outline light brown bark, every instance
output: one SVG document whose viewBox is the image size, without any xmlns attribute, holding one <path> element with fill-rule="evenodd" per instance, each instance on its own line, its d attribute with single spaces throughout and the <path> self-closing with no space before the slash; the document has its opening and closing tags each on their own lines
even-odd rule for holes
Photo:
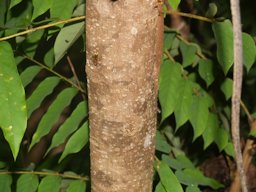
<svg viewBox="0 0 256 192">
<path fill-rule="evenodd" d="M 159 42 L 159 18 L 161 18 L 158 7 L 158 0 L 86 0 L 86 68 L 88 84 L 89 114 L 90 129 L 91 183 L 92 192 L 152 192 L 153 163 L 155 143 L 157 96 L 156 90 L 157 86 L 159 55 L 159 46 L 156 46 Z"/>
</svg>

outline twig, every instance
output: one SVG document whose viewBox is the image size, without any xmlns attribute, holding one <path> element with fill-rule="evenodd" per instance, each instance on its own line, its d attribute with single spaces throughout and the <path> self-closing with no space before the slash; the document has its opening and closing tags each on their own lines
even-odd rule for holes
<svg viewBox="0 0 256 192">
<path fill-rule="evenodd" d="M 230 0 L 233 25 L 234 39 L 234 63 L 233 80 L 233 84 L 232 107 L 232 112 L 231 123 L 232 137 L 234 146 L 235 156 L 237 168 L 241 182 L 242 190 L 243 192 L 247 192 L 248 191 L 247 186 L 246 177 L 243 165 L 243 160 L 240 141 L 240 131 L 239 127 L 240 123 L 240 105 L 242 85 L 243 68 L 243 64 L 242 41 L 241 22 L 240 9 L 239 0 Z M 236 191 L 240 189 L 235 189 Z"/>
<path fill-rule="evenodd" d="M 87 176 L 84 177 L 75 175 L 67 174 L 63 174 L 55 172 L 49 172 L 33 171 L 2 171 L 1 170 L 0 175 L 13 174 L 31 174 L 36 175 L 53 176 L 59 176 L 64 178 L 75 179 L 79 180 L 88 181 L 89 179 L 89 177 Z"/>
<path fill-rule="evenodd" d="M 40 26 L 35 28 L 33 28 L 17 33 L 16 33 L 12 35 L 0 38 L 0 41 L 2 41 L 14 38 L 18 36 L 24 35 L 29 33 L 44 29 L 52 27 L 60 24 L 64 24 L 77 21 L 84 20 L 85 18 L 85 16 L 82 16 L 73 18 L 65 20 L 64 20 L 49 24 Z"/>
<path fill-rule="evenodd" d="M 80 83 L 80 82 L 78 78 L 78 77 L 74 68 L 74 66 L 69 56 L 67 56 L 67 60 L 71 70 L 73 74 L 76 81 L 77 86 L 81 89 L 82 89 Z"/>
<path fill-rule="evenodd" d="M 34 59 L 26 55 L 23 55 L 23 57 L 29 60 L 38 65 L 44 69 L 52 73 L 57 76 L 61 79 L 65 81 L 66 82 L 79 90 L 80 92 L 85 93 L 86 93 L 86 91 L 80 87 L 78 86 L 74 83 L 65 77 L 51 69 L 41 63 Z"/>
</svg>

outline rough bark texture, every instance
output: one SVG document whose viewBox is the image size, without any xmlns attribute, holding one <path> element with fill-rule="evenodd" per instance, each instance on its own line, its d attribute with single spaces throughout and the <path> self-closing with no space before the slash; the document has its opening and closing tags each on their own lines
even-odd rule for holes
<svg viewBox="0 0 256 192">
<path fill-rule="evenodd" d="M 159 30 L 159 25 L 158 21 L 160 17 L 158 7 L 158 1 L 150 0 L 86 0 L 86 58 L 87 56 L 86 68 L 88 83 L 89 110 L 90 118 L 91 182 L 92 192 L 152 192 L 152 186 L 153 166 L 155 143 L 156 119 L 157 95 L 155 90 L 157 89 L 156 80 L 158 76 L 159 52 L 159 46 L 157 46 L 160 36 L 156 34 Z"/>
</svg>

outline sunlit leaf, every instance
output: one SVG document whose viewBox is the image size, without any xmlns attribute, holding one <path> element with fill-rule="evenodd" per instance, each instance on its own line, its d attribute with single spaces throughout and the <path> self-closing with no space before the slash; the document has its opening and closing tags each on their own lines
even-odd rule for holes
<svg viewBox="0 0 256 192">
<path fill-rule="evenodd" d="M 186 67 L 193 64 L 194 63 L 197 56 L 196 57 L 197 47 L 195 45 L 191 44 L 187 44 L 182 41 L 180 43 L 180 48 L 182 56 L 182 64 L 185 68 Z"/>
<path fill-rule="evenodd" d="M 196 186 L 189 186 L 186 188 L 186 192 L 201 192 L 201 190 Z"/>
<path fill-rule="evenodd" d="M 23 0 L 11 0 L 10 6 L 9 10 L 10 9 L 21 2 Z"/>
<path fill-rule="evenodd" d="M 51 0 L 53 1 L 51 7 L 50 11 L 51 17 L 51 18 L 66 19 L 70 18 L 72 15 L 73 10 L 77 3 L 77 0 Z"/>
<path fill-rule="evenodd" d="M 23 86 L 25 87 L 31 82 L 41 69 L 39 66 L 34 65 L 29 67 L 28 67 L 21 73 L 20 77 L 22 81 Z"/>
<path fill-rule="evenodd" d="M 76 153 L 80 151 L 88 142 L 89 138 L 89 132 L 88 121 L 86 121 L 70 138 L 67 143 L 63 152 L 59 160 L 59 162 L 65 158 L 68 154 Z"/>
<path fill-rule="evenodd" d="M 166 155 L 163 154 L 162 157 L 162 161 L 163 161 L 168 164 L 171 168 L 178 170 L 186 168 L 194 168 L 194 166 L 192 162 L 184 155 L 180 155 L 175 158 L 171 158 L 170 156 Z"/>
<path fill-rule="evenodd" d="M 177 9 L 179 5 L 181 0 L 168 0 L 169 3 L 174 10 L 176 10 Z"/>
<path fill-rule="evenodd" d="M 164 187 L 161 182 L 159 182 L 156 187 L 155 192 L 166 192 L 165 188 Z"/>
<path fill-rule="evenodd" d="M 8 142 L 10 146 L 14 159 L 16 159 L 19 151 L 21 141 L 25 132 L 27 123 L 27 114 L 25 98 L 25 92 L 18 72 L 16 66 L 11 46 L 6 42 L 0 42 L 0 107 L 0 126 L 3 132 L 5 138 Z"/>
</svg>

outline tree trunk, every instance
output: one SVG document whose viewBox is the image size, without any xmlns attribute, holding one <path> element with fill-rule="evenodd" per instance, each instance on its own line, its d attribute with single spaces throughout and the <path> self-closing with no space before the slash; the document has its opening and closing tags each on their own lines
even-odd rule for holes
<svg viewBox="0 0 256 192">
<path fill-rule="evenodd" d="M 158 67 L 161 50 L 162 31 L 159 29 L 162 25 L 162 16 L 159 16 L 159 8 L 156 0 L 86 0 L 86 68 L 88 83 L 89 115 L 90 127 L 91 173 L 91 182 L 92 192 L 152 192 L 152 187 L 153 165 L 155 145 L 154 141 L 156 128 L 157 89 Z"/>
</svg>

